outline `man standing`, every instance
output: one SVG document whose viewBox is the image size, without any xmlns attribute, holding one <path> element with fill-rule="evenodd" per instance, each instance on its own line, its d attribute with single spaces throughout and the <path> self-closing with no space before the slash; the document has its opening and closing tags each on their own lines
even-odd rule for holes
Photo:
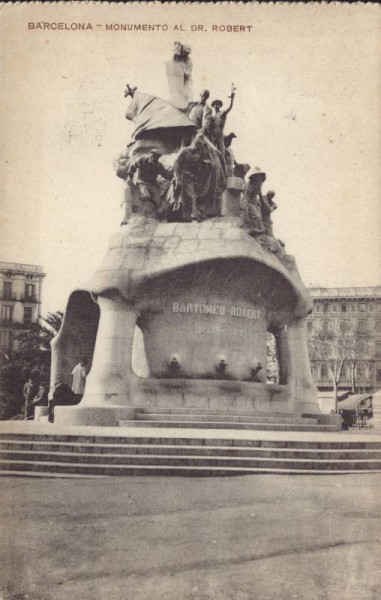
<svg viewBox="0 0 381 600">
<path fill-rule="evenodd" d="M 226 168 L 225 163 L 224 129 L 228 113 L 230 112 L 233 106 L 234 100 L 235 95 L 233 90 L 230 97 L 230 105 L 225 111 L 221 112 L 223 104 L 221 100 L 214 100 L 211 105 L 214 109 L 216 113 L 212 116 L 211 123 L 211 129 L 210 138 L 213 144 L 214 144 L 221 154 L 222 159 L 221 160 L 225 171 Z"/>
<path fill-rule="evenodd" d="M 23 395 L 25 402 L 25 417 L 24 415 L 25 420 L 33 419 L 34 413 L 34 409 L 33 400 L 36 396 L 39 390 L 38 382 L 36 377 L 32 375 L 25 384 L 23 390 Z"/>
<path fill-rule="evenodd" d="M 189 119 L 195 123 L 200 133 L 203 133 L 209 137 L 212 120 L 212 108 L 206 103 L 210 95 L 210 91 L 205 89 L 201 92 L 199 101 L 194 103 L 190 103 L 188 107 L 187 112 Z"/>
<path fill-rule="evenodd" d="M 86 367 L 88 363 L 87 359 L 83 359 L 82 361 L 75 366 L 71 373 L 73 377 L 72 390 L 76 397 L 79 403 L 82 398 L 85 390 L 85 386 L 86 378 L 87 374 Z"/>
</svg>

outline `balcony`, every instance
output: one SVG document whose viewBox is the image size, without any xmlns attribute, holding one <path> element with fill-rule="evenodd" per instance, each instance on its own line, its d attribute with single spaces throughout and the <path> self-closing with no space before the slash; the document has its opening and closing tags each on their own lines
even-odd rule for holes
<svg viewBox="0 0 381 600">
<path fill-rule="evenodd" d="M 17 301 L 17 299 L 16 294 L 8 293 L 4 293 L 0 294 L 0 300 L 9 302 L 13 302 Z"/>
<path fill-rule="evenodd" d="M 12 323 L 13 323 L 12 318 L 12 317 L 8 318 L 4 318 L 0 319 L 0 327 L 4 327 L 7 328 L 11 327 Z"/>
<path fill-rule="evenodd" d="M 35 295 L 24 295 L 20 297 L 20 301 L 23 303 L 39 303 L 39 300 L 37 296 Z"/>
</svg>

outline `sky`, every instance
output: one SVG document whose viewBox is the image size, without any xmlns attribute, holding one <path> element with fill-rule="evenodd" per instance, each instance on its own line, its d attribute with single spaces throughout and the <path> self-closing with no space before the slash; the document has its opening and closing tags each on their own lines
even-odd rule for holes
<svg viewBox="0 0 381 600">
<path fill-rule="evenodd" d="M 381 285 L 381 248 L 380 91 L 381 87 L 380 10 L 376 5 L 287 5 L 187 5 L 96 4 L 73 3 L 50 5 L 0 5 L 1 102 L 0 181 L 0 260 L 43 265 L 45 273 L 42 313 L 64 309 L 70 292 L 91 277 L 107 250 L 109 235 L 120 227 L 123 183 L 114 173 L 113 162 L 128 144 L 134 126 L 124 118 L 127 102 L 123 94 L 126 83 L 137 85 L 139 90 L 169 99 L 164 62 L 169 59 L 174 40 L 192 45 L 194 97 L 206 86 L 211 92 L 211 99 L 220 98 L 227 104 L 232 82 L 237 87 L 234 107 L 228 117 L 225 133 L 235 132 L 234 150 L 237 161 L 261 167 L 268 174 L 264 190 L 275 189 L 278 209 L 273 215 L 275 235 L 285 242 L 287 252 L 295 256 L 305 285 L 334 287 Z M 50 23 L 90 23 L 93 28 L 85 31 L 36 29 L 37 22 Z M 157 32 L 106 31 L 106 24 L 145 24 L 159 25 Z M 244 32 L 212 31 L 212 25 L 245 25 Z M 191 31 L 191 25 L 202 25 L 206 31 Z M 174 31 L 174 24 L 182 25 L 184 32 Z"/>
</svg>

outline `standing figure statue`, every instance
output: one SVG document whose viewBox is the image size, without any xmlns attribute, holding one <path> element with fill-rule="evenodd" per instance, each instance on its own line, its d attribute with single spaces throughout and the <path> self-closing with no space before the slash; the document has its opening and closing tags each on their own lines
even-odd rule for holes
<svg viewBox="0 0 381 600">
<path fill-rule="evenodd" d="M 264 226 L 264 234 L 273 237 L 273 224 L 271 218 L 272 213 L 277 207 L 276 203 L 273 200 L 275 193 L 274 191 L 268 191 L 264 197 L 264 201 L 262 209 L 262 218 Z"/>
<path fill-rule="evenodd" d="M 200 133 L 204 133 L 208 137 L 210 136 L 210 132 L 212 121 L 212 108 L 206 103 L 210 95 L 209 90 L 205 89 L 200 94 L 200 100 L 197 102 L 193 102 L 189 104 L 187 110 L 187 114 L 190 120 L 194 122 L 198 129 Z"/>
<path fill-rule="evenodd" d="M 224 152 L 225 156 L 226 176 L 229 177 L 233 177 L 234 173 L 235 163 L 236 165 L 234 154 L 231 145 L 233 139 L 237 137 L 234 132 L 224 136 Z"/>
<path fill-rule="evenodd" d="M 222 101 L 217 99 L 212 102 L 211 106 L 214 108 L 215 112 L 212 116 L 210 132 L 210 138 L 213 143 L 221 154 L 221 160 L 223 167 L 226 173 L 225 157 L 224 130 L 228 113 L 230 112 L 233 106 L 235 94 L 233 90 L 230 96 L 230 104 L 228 108 L 221 112 L 221 109 L 223 105 Z"/>
<path fill-rule="evenodd" d="M 172 60 L 166 63 L 166 71 L 170 96 L 170 100 L 173 105 L 180 109 L 184 110 L 192 99 L 192 75 L 193 64 L 190 57 L 191 47 L 175 41 L 173 49 L 173 56 Z"/>
<path fill-rule="evenodd" d="M 137 188 L 139 200 L 139 207 L 134 211 L 149 217 L 157 218 L 161 203 L 161 195 L 158 183 L 158 177 L 160 176 L 167 180 L 171 179 L 172 175 L 159 160 L 161 154 L 153 150 L 147 155 L 142 157 L 130 167 L 129 172 L 130 177 Z"/>
<path fill-rule="evenodd" d="M 173 199 L 172 208 L 173 211 L 182 210 L 182 219 L 186 222 L 197 221 L 199 217 L 199 212 L 197 206 L 197 183 L 202 159 L 201 154 L 201 142 L 199 137 L 197 136 L 190 146 L 185 147 L 179 152 L 174 165 L 174 178 L 172 184 Z"/>
<path fill-rule="evenodd" d="M 266 201 L 262 193 L 262 185 L 266 178 L 266 174 L 260 168 L 256 167 L 249 171 L 247 176 L 248 180 L 244 194 L 243 202 L 244 208 L 244 223 L 252 237 L 256 237 L 265 233 L 265 230 L 262 213 L 263 207 Z"/>
</svg>

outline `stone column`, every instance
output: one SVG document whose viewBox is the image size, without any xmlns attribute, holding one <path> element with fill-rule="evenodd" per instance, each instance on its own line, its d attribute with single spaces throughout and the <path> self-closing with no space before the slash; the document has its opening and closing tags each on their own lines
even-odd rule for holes
<svg viewBox="0 0 381 600">
<path fill-rule="evenodd" d="M 92 367 L 87 379 L 85 393 L 81 406 L 91 406 L 124 405 L 129 404 L 129 382 L 133 375 L 131 363 L 135 324 L 137 316 L 135 312 L 130 309 L 125 301 L 120 297 L 111 299 L 99 296 L 98 301 L 100 312 L 100 317 L 93 358 Z"/>
<path fill-rule="evenodd" d="M 281 331 L 276 335 L 280 369 L 281 383 L 285 383 L 284 378 L 287 377 L 287 383 L 290 387 L 291 399 L 294 406 L 294 411 L 300 414 L 307 413 L 320 413 L 317 398 L 316 388 L 311 373 L 308 352 L 304 318 L 295 318 Z"/>
<path fill-rule="evenodd" d="M 77 406 L 55 406 L 55 423 L 69 425 L 84 425 L 117 426 L 119 420 L 133 418 L 136 410 L 131 407 L 131 390 L 136 378 L 132 371 L 131 361 L 132 357 L 132 349 L 136 319 L 136 314 L 120 296 L 109 298 L 99 296 L 97 300 L 100 310 L 100 315 L 91 369 L 87 377 L 84 397 Z M 65 346 L 65 340 L 59 346 L 55 345 L 56 362 L 62 362 Z M 66 347 L 70 347 L 70 339 Z"/>
</svg>

